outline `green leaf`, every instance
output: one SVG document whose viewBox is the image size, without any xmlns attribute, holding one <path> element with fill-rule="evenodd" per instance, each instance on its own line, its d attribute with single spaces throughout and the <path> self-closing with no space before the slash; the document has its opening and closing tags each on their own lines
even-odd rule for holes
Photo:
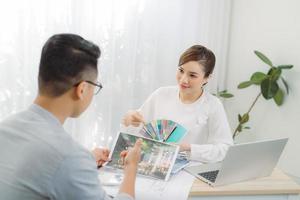
<svg viewBox="0 0 300 200">
<path fill-rule="evenodd" d="M 222 91 L 219 91 L 219 93 L 227 93 L 227 90 L 226 89 Z"/>
<path fill-rule="evenodd" d="M 283 91 L 279 88 L 277 92 L 273 98 L 275 102 L 278 106 L 281 106 L 283 103 L 284 94 Z"/>
<path fill-rule="evenodd" d="M 233 94 L 227 93 L 222 93 L 221 92 L 220 97 L 226 98 L 230 98 L 234 96 Z"/>
<path fill-rule="evenodd" d="M 265 63 L 272 67 L 273 67 L 273 65 L 271 61 L 268 59 L 270 58 L 268 58 L 262 53 L 258 51 L 254 51 L 255 54 Z"/>
<path fill-rule="evenodd" d="M 270 78 L 274 81 L 277 81 L 278 80 L 280 76 L 282 71 L 280 71 L 282 70 L 276 67 L 272 67 L 268 72 L 268 75 L 272 77 Z"/>
<path fill-rule="evenodd" d="M 289 88 L 288 84 L 282 76 L 281 79 L 284 85 L 287 92 L 288 95 L 289 93 Z"/>
<path fill-rule="evenodd" d="M 279 65 L 278 68 L 283 69 L 289 69 L 293 68 L 293 65 Z"/>
<path fill-rule="evenodd" d="M 242 89 L 250 86 L 251 84 L 252 86 L 252 82 L 250 81 L 247 81 L 240 83 L 238 86 L 239 89 Z"/>
<path fill-rule="evenodd" d="M 227 92 L 227 90 L 222 90 L 224 91 L 217 91 L 217 94 L 212 94 L 218 97 L 226 98 L 230 98 L 234 96 L 233 94 Z"/>
<path fill-rule="evenodd" d="M 245 113 L 242 117 L 240 123 L 244 124 L 245 123 L 249 121 L 249 114 Z"/>
<path fill-rule="evenodd" d="M 263 80 L 267 77 L 267 75 L 261 72 L 255 72 L 251 77 L 251 79 L 250 79 L 252 83 L 259 85 L 262 81 Z"/>
<path fill-rule="evenodd" d="M 241 122 L 242 117 L 239 113 L 238 116 L 238 121 Z"/>
<path fill-rule="evenodd" d="M 268 100 L 269 99 L 273 98 L 277 92 L 279 88 L 279 87 L 276 81 L 274 81 L 269 78 L 264 80 L 263 80 L 261 84 L 261 91 L 264 98 Z"/>
</svg>

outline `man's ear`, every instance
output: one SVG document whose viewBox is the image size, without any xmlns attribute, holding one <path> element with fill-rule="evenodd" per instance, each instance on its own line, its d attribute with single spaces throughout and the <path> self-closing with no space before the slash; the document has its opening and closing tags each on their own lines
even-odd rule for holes
<svg viewBox="0 0 300 200">
<path fill-rule="evenodd" d="M 75 89 L 75 94 L 76 98 L 80 99 L 81 101 L 84 97 L 86 92 L 87 87 L 87 83 L 85 82 L 81 82 Z"/>
</svg>

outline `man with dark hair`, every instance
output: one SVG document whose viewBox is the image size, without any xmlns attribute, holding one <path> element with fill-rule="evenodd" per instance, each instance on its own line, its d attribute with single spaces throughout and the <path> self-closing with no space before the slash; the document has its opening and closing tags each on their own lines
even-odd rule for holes
<svg viewBox="0 0 300 200">
<path fill-rule="evenodd" d="M 25 200 L 56 199 L 65 200 L 88 199 L 110 199 L 99 183 L 97 168 L 93 155 L 73 140 L 70 135 L 65 132 L 62 125 L 68 117 L 78 117 L 89 105 L 94 94 L 98 93 L 103 86 L 96 81 L 98 72 L 97 63 L 100 53 L 99 47 L 75 34 L 59 34 L 51 37 L 44 46 L 42 51 L 39 69 L 38 84 L 39 88 L 38 95 L 33 104 L 25 111 L 14 115 L 0 123 L 0 199 L 11 200 L 21 199 Z M 137 141 L 134 147 L 129 151 L 121 153 L 124 159 L 124 179 L 116 199 L 132 199 L 134 195 L 134 189 L 137 166 L 140 156 L 141 141 Z"/>
</svg>

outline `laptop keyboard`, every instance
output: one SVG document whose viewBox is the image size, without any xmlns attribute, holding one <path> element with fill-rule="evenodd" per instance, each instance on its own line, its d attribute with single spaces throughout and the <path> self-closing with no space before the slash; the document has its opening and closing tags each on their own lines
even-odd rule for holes
<svg viewBox="0 0 300 200">
<path fill-rule="evenodd" d="M 214 170 L 216 171 L 212 171 L 200 173 L 197 174 L 212 182 L 213 183 L 215 182 L 217 175 L 219 171 L 220 170 Z"/>
</svg>

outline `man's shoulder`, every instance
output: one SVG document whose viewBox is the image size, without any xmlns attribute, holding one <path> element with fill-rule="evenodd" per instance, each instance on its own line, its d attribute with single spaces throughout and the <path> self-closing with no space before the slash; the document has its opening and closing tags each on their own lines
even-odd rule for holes
<svg viewBox="0 0 300 200">
<path fill-rule="evenodd" d="M 85 149 L 71 137 L 71 135 L 66 132 L 61 125 L 53 123 L 43 119 L 39 115 L 29 110 L 27 110 L 10 116 L 0 123 L 0 131 L 6 133 L 4 137 L 8 140 L 13 138 L 20 142 L 19 146 L 23 148 L 25 152 L 24 153 L 36 152 L 36 156 L 46 157 L 51 160 L 55 163 L 58 162 L 66 157 L 75 153 L 88 153 Z M 23 142 L 27 141 L 28 146 Z"/>
</svg>

